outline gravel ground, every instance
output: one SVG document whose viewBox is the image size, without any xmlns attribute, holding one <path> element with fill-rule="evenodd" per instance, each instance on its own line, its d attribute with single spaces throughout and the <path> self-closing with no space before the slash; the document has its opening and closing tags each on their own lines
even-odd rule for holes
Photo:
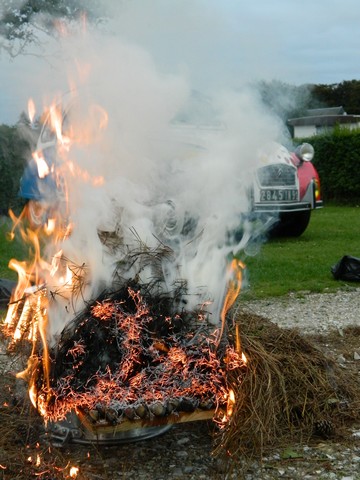
<svg viewBox="0 0 360 480">
<path fill-rule="evenodd" d="M 342 290 L 335 293 L 313 294 L 304 293 L 302 294 L 290 294 L 286 296 L 271 299 L 261 300 L 254 302 L 246 302 L 243 307 L 247 310 L 265 317 L 276 323 L 281 327 L 287 327 L 298 328 L 301 333 L 306 334 L 315 334 L 313 333 L 325 334 L 332 330 L 341 330 L 347 326 L 352 325 L 360 326 L 360 290 L 356 289 Z"/>
<path fill-rule="evenodd" d="M 58 451 L 53 448 L 52 453 L 62 465 L 75 465 L 79 466 L 78 480 L 116 480 L 120 479 L 137 480 L 161 480 L 242 479 L 246 480 L 307 479 L 360 480 L 360 425 L 355 425 L 340 441 L 314 439 L 306 444 L 289 445 L 253 462 L 244 470 L 237 469 L 229 473 L 223 461 L 213 456 L 215 426 L 210 420 L 176 425 L 161 435 L 134 443 L 126 443 L 115 446 L 96 447 L 89 445 L 70 445 Z M 342 338 L 345 326 L 360 326 L 360 290 L 353 289 L 336 293 L 291 295 L 284 297 L 240 304 L 239 308 L 265 317 L 282 327 L 296 327 L 305 335 L 322 334 L 325 339 L 321 348 L 329 348 L 329 353 L 335 356 L 345 369 L 351 364 L 360 370 L 360 337 L 352 343 L 352 359 L 347 359 L 334 346 L 334 341 L 326 341 L 327 335 Z M 70 476 L 68 469 L 63 466 L 63 476 L 46 476 L 34 467 L 34 478 L 49 480 L 75 478 Z M 13 480 L 20 477 L 10 474 L 9 467 L 0 471 L 0 479 Z M 7 465 L 6 452 L 0 452 L 0 468 Z M 3 379 L 8 374 L 3 362 Z"/>
</svg>

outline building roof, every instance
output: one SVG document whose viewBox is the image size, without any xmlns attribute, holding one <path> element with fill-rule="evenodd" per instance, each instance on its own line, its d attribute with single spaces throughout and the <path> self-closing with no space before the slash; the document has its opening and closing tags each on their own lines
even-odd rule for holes
<svg viewBox="0 0 360 480">
<path fill-rule="evenodd" d="M 343 107 L 339 106 L 339 107 L 320 108 L 314 109 L 308 109 L 306 112 L 306 116 L 313 116 L 334 115 L 346 115 L 346 113 Z"/>
<path fill-rule="evenodd" d="M 291 119 L 288 120 L 288 124 L 292 126 L 308 126 L 312 125 L 317 126 L 333 126 L 339 124 L 360 123 L 360 115 L 317 115 L 315 116 L 309 116 Z"/>
</svg>

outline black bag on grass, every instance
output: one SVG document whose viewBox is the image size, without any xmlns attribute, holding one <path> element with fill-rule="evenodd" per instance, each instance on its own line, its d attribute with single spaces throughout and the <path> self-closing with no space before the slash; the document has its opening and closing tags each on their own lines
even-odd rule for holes
<svg viewBox="0 0 360 480">
<path fill-rule="evenodd" d="M 360 258 L 355 257 L 347 255 L 343 256 L 339 262 L 331 267 L 331 271 L 335 279 L 339 280 L 352 281 L 360 281 Z"/>
</svg>

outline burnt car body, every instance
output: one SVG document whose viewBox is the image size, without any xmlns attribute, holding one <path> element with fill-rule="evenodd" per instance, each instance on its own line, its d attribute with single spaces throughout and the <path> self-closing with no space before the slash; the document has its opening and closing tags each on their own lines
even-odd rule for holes
<svg viewBox="0 0 360 480">
<path fill-rule="evenodd" d="M 323 207 L 323 202 L 321 196 L 319 175 L 311 161 L 314 155 L 314 148 L 308 143 L 301 144 L 293 153 L 282 145 L 274 143 L 265 151 L 260 154 L 260 165 L 255 171 L 253 184 L 250 191 L 251 199 L 251 212 L 265 221 L 270 225 L 269 230 L 271 234 L 285 236 L 300 236 L 306 229 L 310 220 L 312 210 Z"/>
</svg>

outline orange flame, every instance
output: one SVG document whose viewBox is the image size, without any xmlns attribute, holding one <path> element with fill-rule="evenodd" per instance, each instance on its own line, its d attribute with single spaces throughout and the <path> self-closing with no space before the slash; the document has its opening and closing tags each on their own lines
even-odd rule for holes
<svg viewBox="0 0 360 480">
<path fill-rule="evenodd" d="M 217 421 L 217 424 L 218 422 L 220 428 L 223 428 L 230 419 L 233 414 L 234 408 L 236 402 L 235 393 L 233 389 L 229 389 L 229 390 L 224 396 L 224 398 L 226 402 L 226 410 L 223 414 L 222 418 Z"/>
<path fill-rule="evenodd" d="M 218 344 L 219 344 L 224 333 L 226 324 L 226 315 L 237 299 L 241 289 L 242 279 L 242 273 L 245 268 L 244 263 L 237 259 L 233 258 L 228 268 L 228 277 L 230 277 L 228 284 L 228 288 L 223 305 L 220 316 L 221 322 L 221 327 L 218 339 Z M 239 354 L 241 350 L 240 343 L 240 336 L 237 330 L 236 337 L 236 349 Z"/>
<path fill-rule="evenodd" d="M 84 131 L 68 126 L 65 134 L 63 130 L 64 118 L 62 107 L 54 103 L 49 109 L 45 120 L 48 129 L 56 135 L 56 145 L 52 145 L 60 157 L 58 171 L 54 171 L 54 166 L 49 166 L 41 149 L 34 151 L 32 157 L 37 167 L 38 178 L 42 179 L 52 174 L 57 183 L 61 182 L 64 206 L 60 209 L 58 204 L 49 205 L 45 202 L 38 202 L 30 200 L 19 217 L 15 216 L 13 212 L 9 212 L 13 222 L 13 228 L 9 236 L 12 240 L 15 236 L 15 231 L 19 233 L 24 243 L 29 246 L 30 257 L 28 261 L 20 262 L 14 259 L 9 262 L 9 267 L 18 273 L 18 282 L 11 297 L 4 325 L 5 329 L 12 337 L 14 344 L 24 339 L 32 343 L 32 350 L 26 369 L 17 376 L 29 381 L 29 395 L 32 402 L 44 416 L 46 412 L 46 402 L 50 395 L 48 338 L 47 337 L 50 300 L 48 296 L 47 283 L 50 279 L 57 288 L 69 286 L 69 296 L 72 283 L 72 271 L 63 259 L 62 243 L 71 233 L 73 226 L 69 219 L 68 194 L 64 173 L 72 175 L 79 181 L 90 182 L 95 186 L 101 185 L 104 181 L 102 177 L 93 177 L 69 160 L 67 155 L 73 142 L 89 141 L 93 132 L 103 129 L 107 126 L 107 113 L 97 105 L 91 109 L 92 117 L 83 123 Z M 40 399 L 36 390 L 36 371 L 38 363 L 37 350 L 42 344 L 42 368 L 45 380 L 46 394 Z M 32 122 L 36 111 L 34 102 L 29 100 L 29 117 Z"/>
<path fill-rule="evenodd" d="M 234 408 L 235 402 L 235 395 L 234 390 L 230 389 L 228 396 L 227 409 L 227 418 L 229 418 L 232 416 Z"/>
</svg>

